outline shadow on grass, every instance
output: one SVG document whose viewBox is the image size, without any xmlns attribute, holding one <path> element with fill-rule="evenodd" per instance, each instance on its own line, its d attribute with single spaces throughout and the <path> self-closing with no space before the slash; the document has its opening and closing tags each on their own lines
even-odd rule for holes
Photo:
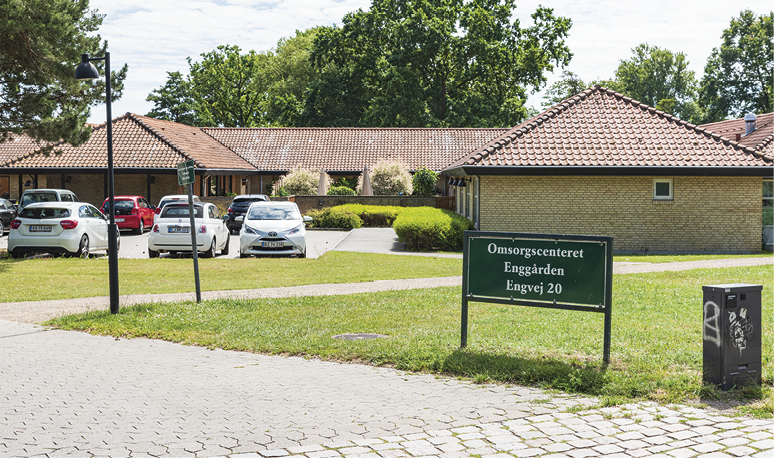
<svg viewBox="0 0 774 458">
<path fill-rule="evenodd" d="M 490 381 L 540 387 L 546 389 L 555 389 L 570 393 L 580 393 L 590 395 L 599 395 L 610 382 L 606 365 L 601 362 L 564 361 L 552 358 L 535 359 L 463 350 L 456 350 L 443 361 L 442 371 L 470 378 L 479 383 Z"/>
</svg>

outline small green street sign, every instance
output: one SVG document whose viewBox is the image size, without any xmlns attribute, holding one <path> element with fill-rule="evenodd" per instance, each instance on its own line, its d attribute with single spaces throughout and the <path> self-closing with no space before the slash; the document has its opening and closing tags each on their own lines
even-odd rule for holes
<svg viewBox="0 0 774 458">
<path fill-rule="evenodd" d="M 195 183 L 194 162 L 193 160 L 190 160 L 178 163 L 177 164 L 177 172 L 179 185 L 182 186 Z"/>
<path fill-rule="evenodd" d="M 484 302 L 555 309 L 596 312 L 605 314 L 603 359 L 605 363 L 609 363 L 612 307 L 612 237 L 594 236 L 470 231 L 465 231 L 463 245 L 462 323 L 461 332 L 461 347 L 467 346 L 468 302 Z"/>
</svg>

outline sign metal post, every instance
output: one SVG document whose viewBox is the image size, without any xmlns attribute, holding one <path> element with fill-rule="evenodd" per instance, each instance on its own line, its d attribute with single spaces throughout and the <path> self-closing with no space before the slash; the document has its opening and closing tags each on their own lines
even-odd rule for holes
<svg viewBox="0 0 774 458">
<path fill-rule="evenodd" d="M 196 238 L 198 231 L 195 225 L 195 216 L 193 202 L 193 185 L 195 181 L 194 164 L 193 160 L 177 163 L 178 182 L 180 186 L 187 186 L 189 215 L 190 229 L 195 278 L 196 298 L 197 303 L 201 303 L 201 293 L 199 272 L 198 259 L 198 252 Z"/>
</svg>

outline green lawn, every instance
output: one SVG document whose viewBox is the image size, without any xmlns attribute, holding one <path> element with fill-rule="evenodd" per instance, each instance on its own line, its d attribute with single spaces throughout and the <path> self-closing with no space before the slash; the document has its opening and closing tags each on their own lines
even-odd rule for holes
<svg viewBox="0 0 774 458">
<path fill-rule="evenodd" d="M 332 283 L 348 283 L 409 278 L 439 277 L 461 275 L 463 260 L 437 257 L 389 255 L 343 252 L 330 252 L 317 259 L 264 258 L 230 259 L 199 259 L 200 281 L 202 291 L 227 290 Z M 0 290 L 0 302 L 12 302 L 102 296 L 109 295 L 107 257 L 89 259 L 67 258 L 48 258 L 21 260 L 0 259 L 0 277 L 8 279 Z M 119 259 L 119 294 L 175 293 L 195 290 L 193 260 L 189 259 Z"/>
<path fill-rule="evenodd" d="M 615 276 L 613 291 L 613 327 L 611 363 L 607 368 L 602 363 L 602 314 L 479 303 L 470 303 L 468 347 L 460 351 L 460 287 L 335 296 L 253 300 L 225 300 L 145 305 L 123 308 L 118 316 L 102 311 L 50 320 L 49 325 L 123 337 L 147 337 L 210 347 L 274 354 L 299 355 L 394 366 L 401 369 L 462 376 L 480 382 L 490 381 L 521 384 L 600 396 L 606 404 L 646 399 L 662 402 L 699 402 L 728 396 L 743 403 L 745 411 L 765 418 L 774 415 L 774 344 L 772 288 L 774 284 L 771 265 Z M 702 284 L 748 283 L 763 284 L 763 386 L 734 391 L 729 395 L 702 383 Z M 328 254 L 319 261 L 321 268 L 309 283 L 322 283 L 321 279 L 336 278 L 345 258 Z M 412 257 L 367 258 L 380 272 L 394 269 L 397 276 L 409 262 L 428 262 Z M 451 260 L 432 259 L 413 276 L 431 276 L 427 273 L 449 274 L 437 266 L 450 261 L 450 270 L 460 267 Z M 336 334 L 364 332 L 382 334 L 388 337 L 374 340 L 350 341 L 331 338 Z M 292 260 L 292 268 L 272 271 L 278 276 L 287 276 L 301 264 Z"/>
</svg>

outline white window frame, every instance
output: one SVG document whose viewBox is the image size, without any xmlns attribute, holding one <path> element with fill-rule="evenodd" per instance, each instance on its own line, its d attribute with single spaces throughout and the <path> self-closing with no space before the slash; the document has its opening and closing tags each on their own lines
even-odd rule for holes
<svg viewBox="0 0 774 458">
<path fill-rule="evenodd" d="M 653 179 L 653 200 L 657 200 L 661 201 L 668 200 L 674 200 L 674 188 L 673 179 L 663 179 Z M 668 196 L 657 195 L 657 184 L 667 183 L 669 186 L 669 192 Z"/>
</svg>

